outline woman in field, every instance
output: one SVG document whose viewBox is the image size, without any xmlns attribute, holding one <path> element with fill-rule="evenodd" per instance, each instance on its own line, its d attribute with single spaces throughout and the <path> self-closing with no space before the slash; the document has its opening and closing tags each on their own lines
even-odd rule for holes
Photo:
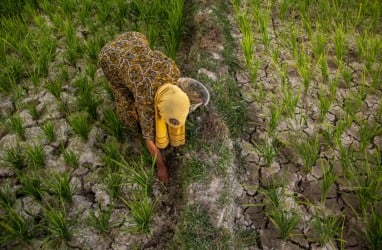
<svg viewBox="0 0 382 250">
<path fill-rule="evenodd" d="M 190 109 L 190 100 L 186 93 L 175 84 L 178 80 L 180 76 L 180 72 L 173 60 L 167 57 L 162 53 L 158 51 L 150 49 L 149 44 L 145 36 L 136 32 L 127 32 L 108 43 L 102 49 L 99 58 L 99 63 L 113 91 L 116 101 L 116 109 L 122 122 L 131 129 L 137 129 L 137 120 L 139 124 L 148 149 L 151 155 L 156 157 L 157 175 L 161 182 L 168 183 L 168 170 L 159 149 L 165 148 L 169 145 L 176 147 L 185 144 L 185 122 Z"/>
</svg>

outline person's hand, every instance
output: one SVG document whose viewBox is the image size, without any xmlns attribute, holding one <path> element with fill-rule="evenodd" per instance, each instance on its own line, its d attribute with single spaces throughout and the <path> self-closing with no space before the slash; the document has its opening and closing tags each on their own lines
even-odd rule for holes
<svg viewBox="0 0 382 250">
<path fill-rule="evenodd" d="M 164 184 L 166 185 L 167 184 L 169 179 L 168 174 L 167 167 L 163 165 L 162 166 L 158 166 L 157 175 L 158 179 Z"/>
</svg>

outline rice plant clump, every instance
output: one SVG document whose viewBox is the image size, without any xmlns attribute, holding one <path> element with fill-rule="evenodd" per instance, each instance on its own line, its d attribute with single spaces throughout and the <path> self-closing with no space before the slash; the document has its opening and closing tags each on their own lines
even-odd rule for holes
<svg viewBox="0 0 382 250">
<path fill-rule="evenodd" d="M 65 162 L 67 165 L 73 168 L 78 168 L 79 166 L 79 156 L 78 156 L 71 150 L 64 150 L 62 154 Z"/>
<path fill-rule="evenodd" d="M 80 136 L 82 139 L 87 140 L 92 127 L 90 119 L 87 113 L 77 113 L 72 115 L 68 118 L 68 119 L 71 126 L 76 134 Z"/>
<path fill-rule="evenodd" d="M 33 239 L 34 235 L 34 229 L 35 227 L 33 222 L 26 219 L 21 215 L 14 210 L 13 208 L 9 207 L 5 213 L 0 214 L 0 245 L 11 242 L 28 242 Z"/>
<path fill-rule="evenodd" d="M 25 195 L 29 195 L 36 199 L 38 201 L 42 201 L 46 190 L 46 188 L 42 180 L 39 176 L 35 175 L 26 174 L 22 174 L 18 176 L 21 183 L 21 188 L 19 192 Z"/>
<path fill-rule="evenodd" d="M 6 127 L 11 131 L 17 134 L 20 138 L 20 139 L 24 140 L 26 139 L 25 128 L 21 119 L 19 115 L 15 115 L 7 119 L 5 125 L 6 123 Z"/>
<path fill-rule="evenodd" d="M 91 211 L 89 216 L 88 223 L 93 227 L 100 232 L 105 235 L 109 233 L 110 233 L 111 229 L 112 229 L 113 225 L 110 221 L 112 212 L 112 208 L 110 206 L 110 208 L 103 210 L 99 209 L 97 212 Z"/>
<path fill-rule="evenodd" d="M 45 165 L 45 159 L 46 157 L 45 152 L 42 146 L 32 145 L 28 145 L 25 150 L 25 157 L 28 167 L 37 168 L 43 168 Z"/>
<path fill-rule="evenodd" d="M 55 241 L 61 242 L 62 246 L 66 242 L 72 239 L 74 233 L 73 229 L 74 223 L 66 218 L 66 212 L 50 207 L 44 208 L 44 219 L 43 217 L 44 225 L 42 226 L 49 234 L 49 239 L 54 242 Z"/>
<path fill-rule="evenodd" d="M 7 148 L 4 153 L 4 154 L 1 158 L 3 161 L 8 163 L 17 169 L 21 169 L 27 166 L 26 165 L 26 164 L 22 149 L 18 143 L 16 146 Z"/>
<path fill-rule="evenodd" d="M 141 197 L 143 198 L 136 200 L 138 201 L 133 201 L 127 204 L 130 210 L 132 218 L 132 225 L 129 231 L 137 232 L 142 233 L 149 234 L 151 230 L 151 225 L 156 206 L 156 202 L 152 201 L 150 198 L 146 197 Z"/>
<path fill-rule="evenodd" d="M 270 212 L 269 217 L 272 223 L 278 230 L 281 238 L 285 240 L 291 237 L 294 229 L 298 223 L 300 219 L 300 217 L 295 213 L 291 213 L 281 210 L 274 210 Z"/>
<path fill-rule="evenodd" d="M 55 173 L 52 175 L 53 179 L 49 181 L 47 185 L 50 192 L 51 192 L 61 200 L 59 201 L 65 202 L 69 202 L 69 204 L 72 200 L 72 196 L 76 193 L 76 187 L 71 186 L 69 173 L 65 172 L 64 174 Z"/>
</svg>

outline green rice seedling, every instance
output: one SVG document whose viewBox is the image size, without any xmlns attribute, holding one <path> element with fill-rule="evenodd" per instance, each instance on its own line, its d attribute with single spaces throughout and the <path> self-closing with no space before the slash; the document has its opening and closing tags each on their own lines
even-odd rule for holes
<svg viewBox="0 0 382 250">
<path fill-rule="evenodd" d="M 295 118 L 295 111 L 297 106 L 300 99 L 300 93 L 294 93 L 291 89 L 287 87 L 283 87 L 283 93 L 284 97 L 282 105 L 281 104 L 282 108 L 281 108 L 286 115 L 293 118 L 294 116 Z"/>
<path fill-rule="evenodd" d="M 110 171 L 107 176 L 106 179 L 106 183 L 110 196 L 115 199 L 121 197 L 122 191 L 123 176 L 118 172 L 112 172 Z"/>
<path fill-rule="evenodd" d="M 63 156 L 65 163 L 69 166 L 73 168 L 78 168 L 79 166 L 79 157 L 71 150 L 64 150 L 62 154 L 63 154 Z"/>
<path fill-rule="evenodd" d="M 314 33 L 311 40 L 313 53 L 314 53 L 315 57 L 318 59 L 322 58 L 323 54 L 324 56 L 326 52 L 326 45 L 327 41 L 325 36 L 324 33 L 318 31 Z"/>
<path fill-rule="evenodd" d="M 34 145 L 28 145 L 25 149 L 24 155 L 25 157 L 26 162 L 29 168 L 30 167 L 37 168 L 41 168 L 45 166 L 45 159 L 46 157 L 45 152 L 42 146 Z"/>
<path fill-rule="evenodd" d="M 241 8 L 241 0 L 231 0 L 231 2 L 234 8 L 235 14 L 238 15 Z"/>
<path fill-rule="evenodd" d="M 64 57 L 71 65 L 75 65 L 78 55 L 81 51 L 81 48 L 79 44 L 78 38 L 77 38 L 75 29 L 71 21 L 67 20 L 63 22 L 63 25 L 65 34 L 67 49 L 65 54 Z"/>
<path fill-rule="evenodd" d="M 129 5 L 126 1 L 122 0 L 116 0 L 115 2 L 117 6 L 117 25 L 119 29 L 120 33 L 123 30 L 126 25 L 126 21 L 130 12 Z"/>
<path fill-rule="evenodd" d="M 13 208 L 9 207 L 5 213 L 0 215 L 0 245 L 12 242 L 28 242 L 33 239 L 34 235 L 33 231 L 34 229 L 34 224 L 30 221 L 26 220 L 23 216 L 16 212 Z"/>
<path fill-rule="evenodd" d="M 291 9 L 293 2 L 291 1 L 286 0 L 284 1 L 280 1 L 278 5 L 279 15 L 281 20 L 285 21 L 289 10 Z"/>
<path fill-rule="evenodd" d="M 268 126 L 268 134 L 272 136 L 275 132 L 278 125 L 282 116 L 283 111 L 283 107 L 281 106 L 274 106 L 276 105 L 272 106 L 270 112 L 270 116 Z"/>
<path fill-rule="evenodd" d="M 90 226 L 94 228 L 100 232 L 104 235 L 105 235 L 109 234 L 113 226 L 110 220 L 112 213 L 112 207 L 110 207 L 104 210 L 99 208 L 97 212 L 97 216 L 94 211 L 90 211 L 88 222 Z"/>
<path fill-rule="evenodd" d="M 49 142 L 53 142 L 55 139 L 56 138 L 54 125 L 52 121 L 50 121 L 46 122 L 42 127 L 42 131 L 43 129 L 46 138 Z"/>
<path fill-rule="evenodd" d="M 15 57 L 6 57 L 7 69 L 6 67 L 7 71 L 5 73 L 6 76 L 10 78 L 16 80 L 14 81 L 19 82 L 22 78 L 24 74 L 25 70 L 25 63 L 22 59 Z"/>
<path fill-rule="evenodd" d="M 375 204 L 376 201 L 380 200 L 380 189 L 382 182 L 382 176 L 380 175 L 375 176 L 371 171 L 368 171 L 367 175 L 366 177 L 362 176 L 358 176 L 356 191 L 360 205 L 360 207 L 361 211 L 365 212 L 369 211 L 367 209 L 374 204 Z"/>
<path fill-rule="evenodd" d="M 88 115 L 88 113 L 84 113 L 80 112 L 82 113 L 77 113 L 70 115 L 68 119 L 69 123 L 73 129 L 75 133 L 81 137 L 82 139 L 87 140 L 92 127 L 90 119 Z"/>
<path fill-rule="evenodd" d="M 100 21 L 102 24 L 106 24 L 110 19 L 110 13 L 112 13 L 111 9 L 112 7 L 111 3 L 107 1 L 98 1 L 100 2 L 96 2 L 95 5 L 97 11 L 98 17 Z"/>
<path fill-rule="evenodd" d="M 121 159 L 121 155 L 120 155 L 118 142 L 114 139 L 108 139 L 102 147 L 104 155 L 103 154 L 102 161 L 106 167 L 110 168 L 112 171 L 116 171 L 119 169 L 119 165 L 115 162 L 117 161 L 117 162 Z"/>
<path fill-rule="evenodd" d="M 255 64 L 254 57 L 254 37 L 251 28 L 249 19 L 247 13 L 241 13 L 238 17 L 238 22 L 240 30 L 243 35 L 243 37 L 241 41 L 240 41 L 242 49 L 243 49 L 245 60 L 248 68 L 250 69 L 254 69 Z M 252 81 L 256 81 L 256 78 L 253 78 Z"/>
<path fill-rule="evenodd" d="M 4 161 L 8 163 L 17 169 L 21 169 L 25 167 L 26 165 L 25 159 L 24 158 L 23 151 L 19 144 L 16 144 L 16 146 L 10 147 L 6 149 L 5 148 L 4 155 L 0 158 Z"/>
<path fill-rule="evenodd" d="M 31 115 L 33 119 L 38 120 L 40 118 L 41 114 L 42 113 L 37 110 L 38 103 L 39 104 L 37 100 L 36 100 L 32 102 L 27 106 L 27 110 L 28 109 L 30 115 Z"/>
<path fill-rule="evenodd" d="M 299 74 L 302 78 L 303 80 L 303 84 L 305 88 L 305 95 L 308 91 L 311 83 L 311 64 L 310 60 L 304 51 L 304 48 L 300 48 L 297 53 L 297 61 L 296 68 Z"/>
<path fill-rule="evenodd" d="M 327 55 L 325 54 L 321 56 L 319 60 L 320 64 L 321 75 L 323 79 L 324 80 L 328 80 L 329 72 L 327 60 Z"/>
<path fill-rule="evenodd" d="M 274 226 L 275 226 L 279 233 L 281 238 L 285 240 L 292 237 L 292 232 L 296 226 L 299 222 L 300 218 L 297 213 L 291 213 L 276 209 L 278 210 L 273 210 L 269 212 L 269 218 Z"/>
<path fill-rule="evenodd" d="M 341 217 L 332 215 L 321 217 L 316 213 L 313 220 L 312 219 L 311 225 L 314 231 L 317 236 L 318 241 L 320 242 L 321 246 L 325 246 L 328 243 L 333 246 L 335 246 L 335 238 L 338 234 L 340 230 L 340 223 Z"/>
<path fill-rule="evenodd" d="M 166 54 L 171 58 L 175 60 L 176 54 L 180 47 L 180 43 L 184 32 L 184 22 L 183 15 L 185 6 L 184 0 L 177 0 L 173 1 L 167 1 L 168 6 L 165 9 L 167 13 L 167 18 L 166 22 L 167 30 L 166 28 L 167 34 L 164 35 L 164 43 L 166 50 Z"/>
<path fill-rule="evenodd" d="M 98 56 L 101 49 L 105 42 L 101 36 L 96 35 L 96 36 L 89 39 L 85 41 L 84 47 L 86 54 L 89 60 L 92 65 L 96 65 L 98 61 Z"/>
<path fill-rule="evenodd" d="M 120 120 L 117 114 L 114 110 L 109 108 L 104 110 L 103 115 L 104 120 L 103 125 L 102 127 L 110 134 L 114 136 L 119 141 L 123 141 L 124 137 L 125 130 L 123 125 Z"/>
<path fill-rule="evenodd" d="M 366 121 L 364 121 L 359 124 L 360 145 L 360 147 L 359 147 L 361 152 L 364 152 L 367 148 L 372 142 L 373 138 L 377 135 L 381 134 L 382 132 L 382 127 L 378 124 L 371 125 Z"/>
<path fill-rule="evenodd" d="M 128 203 L 124 200 L 125 204 L 129 207 L 131 213 L 132 219 L 132 225 L 130 229 L 128 230 L 131 231 L 141 233 L 149 234 L 151 230 L 151 225 L 153 217 L 156 207 L 156 202 L 147 197 L 142 197 L 138 200 Z"/>
<path fill-rule="evenodd" d="M 45 87 L 49 93 L 51 93 L 55 98 L 59 100 L 61 99 L 62 87 L 62 82 L 59 80 L 53 80 L 55 81 L 47 82 L 45 85 Z"/>
<path fill-rule="evenodd" d="M 19 136 L 21 140 L 26 140 L 25 128 L 21 119 L 19 115 L 15 115 L 10 117 L 6 120 L 5 124 L 8 130 L 9 130 L 15 133 Z"/>
<path fill-rule="evenodd" d="M 31 174 L 23 173 L 18 175 L 18 177 L 20 181 L 22 186 L 21 185 L 20 193 L 22 194 L 31 196 L 38 201 L 42 201 L 46 190 L 46 188 L 43 184 L 43 182 L 41 178 L 35 174 Z"/>
<path fill-rule="evenodd" d="M 93 80 L 95 80 L 95 76 L 97 68 L 96 68 L 95 64 L 90 64 L 86 65 L 86 70 L 85 68 L 86 75 L 90 77 Z"/>
<path fill-rule="evenodd" d="M 346 40 L 346 35 L 344 31 L 343 25 L 337 25 L 335 29 L 334 43 L 335 47 L 335 54 L 338 61 L 338 62 L 342 62 L 345 54 L 346 49 L 345 38 Z"/>
<path fill-rule="evenodd" d="M 11 208 L 16 201 L 16 197 L 14 193 L 11 190 L 10 186 L 6 186 L 4 185 L 0 187 L 0 208 Z"/>
<path fill-rule="evenodd" d="M 374 250 L 380 249 L 382 245 L 382 216 L 381 212 L 374 208 L 369 214 L 365 216 L 365 237 L 369 247 Z"/>
<path fill-rule="evenodd" d="M 347 87 L 350 87 L 350 84 L 352 80 L 352 73 L 353 73 L 351 69 L 350 68 L 350 67 L 345 66 L 341 66 L 340 69 L 342 77 L 344 80 Z"/>
<path fill-rule="evenodd" d="M 77 101 L 79 105 L 80 108 L 85 110 L 90 114 L 94 121 L 98 118 L 97 110 L 100 103 L 94 95 L 93 91 L 93 87 L 86 78 L 79 78 L 75 83 L 75 85 L 77 89 Z"/>
<path fill-rule="evenodd" d="M 13 79 L 6 76 L 1 76 L 0 79 L 0 92 L 7 94 L 12 94 L 14 91 L 17 85 L 16 81 Z"/>
<path fill-rule="evenodd" d="M 321 89 L 319 97 L 319 118 L 322 122 L 323 121 L 332 104 L 333 100 L 332 96 L 328 95 Z"/>
<path fill-rule="evenodd" d="M 269 187 L 265 187 L 263 192 L 261 192 L 265 195 L 266 199 L 265 203 L 267 208 L 269 211 L 273 209 L 279 209 L 281 206 L 282 199 L 284 195 L 284 190 L 282 187 L 272 186 L 267 186 Z"/>
<path fill-rule="evenodd" d="M 338 150 L 341 163 L 342 167 L 342 171 L 344 175 L 347 179 L 351 179 L 354 177 L 355 173 L 354 162 L 353 164 L 354 159 L 353 152 L 352 148 L 346 148 L 341 144 L 343 143 L 337 143 Z"/>
<path fill-rule="evenodd" d="M 259 151 L 262 158 L 265 160 L 266 166 L 271 166 L 273 162 L 274 159 L 277 155 L 276 149 L 275 149 L 271 140 L 267 140 L 260 144 L 258 144 L 254 141 L 252 141 L 252 142 Z"/>
<path fill-rule="evenodd" d="M 44 213 L 43 217 L 44 225 L 42 226 L 49 234 L 48 239 L 53 240 L 60 240 L 63 246 L 66 242 L 71 240 L 74 234 L 73 229 L 74 223 L 66 218 L 66 210 L 61 211 L 48 205 L 48 207 L 44 209 Z"/>
<path fill-rule="evenodd" d="M 64 82 L 68 82 L 70 80 L 70 76 L 68 71 L 66 67 L 62 67 L 60 70 L 58 77 L 58 80 L 56 81 L 59 81 L 63 83 Z"/>
<path fill-rule="evenodd" d="M 72 0 L 63 0 L 59 6 L 63 11 L 65 15 L 67 18 L 71 18 L 74 11 L 76 7 L 76 2 Z"/>
<path fill-rule="evenodd" d="M 315 164 L 318 158 L 319 154 L 320 145 L 318 139 L 318 135 L 313 138 L 309 137 L 304 139 L 302 137 L 299 142 L 295 144 L 295 147 L 297 151 L 297 153 L 302 160 L 304 165 L 303 165 L 305 170 L 309 172 L 311 172 L 312 168 Z"/>
<path fill-rule="evenodd" d="M 66 172 L 62 174 L 56 173 L 52 174 L 53 178 L 47 182 L 47 186 L 50 192 L 52 193 L 59 198 L 61 202 L 66 202 L 70 203 L 72 201 L 72 197 L 75 193 L 77 187 L 75 187 L 71 186 L 70 181 L 70 176 L 68 172 Z"/>
<path fill-rule="evenodd" d="M 332 165 L 330 162 L 328 163 L 321 161 L 321 167 L 323 176 L 322 180 L 321 191 L 321 200 L 322 204 L 324 202 L 331 187 L 337 179 L 338 177 L 334 172 L 334 170 Z"/>
<path fill-rule="evenodd" d="M 259 26 L 262 36 L 263 44 L 264 44 L 266 49 L 268 49 L 270 44 L 270 39 L 271 41 L 269 34 L 268 29 L 270 14 L 270 10 L 268 9 L 264 10 L 260 10 L 256 11 L 256 20 Z"/>
<path fill-rule="evenodd" d="M 115 161 L 121 168 L 125 175 L 127 183 L 136 184 L 139 188 L 141 192 L 147 196 L 151 194 L 152 192 L 152 184 L 154 176 L 154 173 L 155 159 L 152 159 L 151 164 L 151 165 L 148 171 L 145 170 L 145 163 L 143 157 L 144 156 L 141 156 L 139 161 L 133 161 L 129 164 L 123 157 L 121 157 L 121 161 Z"/>
</svg>

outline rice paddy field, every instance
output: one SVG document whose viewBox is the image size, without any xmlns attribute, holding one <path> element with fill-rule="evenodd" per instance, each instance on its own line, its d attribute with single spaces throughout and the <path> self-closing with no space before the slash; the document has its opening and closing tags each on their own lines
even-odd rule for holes
<svg viewBox="0 0 382 250">
<path fill-rule="evenodd" d="M 192 0 L 16 0 L 2 0 L 0 7 L 0 249 L 316 249 L 382 249 L 382 65 L 382 2 L 378 0 Z M 183 77 L 191 77 L 203 83 L 212 95 L 210 104 L 190 114 L 187 123 L 187 144 L 181 147 L 162 150 L 171 174 L 169 184 L 165 186 L 158 181 L 153 161 L 136 131 L 130 131 L 121 123 L 115 110 L 115 101 L 107 80 L 98 66 L 98 56 L 101 48 L 116 36 L 127 31 L 139 31 L 147 37 L 152 48 L 163 52 L 177 63 Z"/>
</svg>

